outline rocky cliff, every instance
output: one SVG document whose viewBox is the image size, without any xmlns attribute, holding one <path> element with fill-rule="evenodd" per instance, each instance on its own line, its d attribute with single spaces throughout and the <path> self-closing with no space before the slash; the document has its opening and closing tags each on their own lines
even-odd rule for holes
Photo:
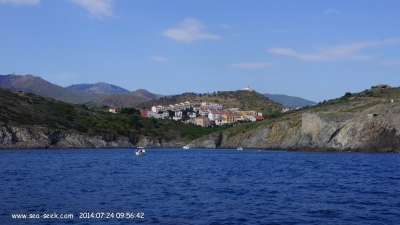
<svg viewBox="0 0 400 225">
<path fill-rule="evenodd" d="M 344 112 L 322 113 L 311 113 L 307 112 L 302 114 L 298 121 L 278 121 L 273 124 L 265 124 L 254 129 L 250 130 L 232 130 L 217 134 L 210 135 L 193 141 L 190 145 L 194 147 L 213 148 L 217 147 L 226 148 L 235 148 L 239 147 L 248 148 L 277 149 L 282 149 L 306 151 L 359 151 L 382 152 L 400 152 L 400 111 L 397 105 L 380 105 L 359 113 L 348 113 Z"/>
<path fill-rule="evenodd" d="M 273 120 L 267 120 L 257 123 L 249 123 L 239 124 L 221 132 L 205 136 L 188 143 L 184 139 L 176 138 L 153 139 L 145 136 L 131 134 L 127 137 L 113 133 L 100 132 L 93 136 L 36 126 L 25 127 L 9 126 L 0 127 L 0 149 L 67 148 L 132 148 L 138 146 L 143 146 L 149 148 L 169 148 L 173 147 L 180 148 L 187 144 L 195 148 L 234 148 L 281 149 L 305 151 L 360 151 L 383 152 L 400 152 L 400 104 L 394 104 L 387 101 L 379 102 L 362 102 L 356 103 L 352 102 L 347 105 L 340 105 L 334 111 L 330 108 L 318 112 L 316 108 L 287 116 L 282 116 Z"/>
<path fill-rule="evenodd" d="M 134 148 L 138 146 L 143 146 L 153 148 L 181 147 L 186 144 L 181 140 L 173 140 L 153 139 L 141 136 L 133 137 L 127 137 L 113 134 L 101 133 L 96 136 L 91 136 L 76 134 L 66 133 L 57 129 L 51 129 L 40 127 L 36 127 L 24 128 L 12 126 L 5 126 L 0 128 L 0 149 L 67 149 L 78 148 L 76 149 L 85 148 Z"/>
<path fill-rule="evenodd" d="M 307 151 L 361 151 L 384 152 L 400 152 L 400 112 L 388 112 L 384 114 L 322 113 L 303 113 L 297 121 L 278 121 L 272 124 L 265 123 L 253 129 L 239 131 L 235 128 L 222 132 L 209 135 L 192 141 L 189 146 L 199 148 L 236 148 L 281 149 Z M 152 139 L 140 136 L 134 140 L 121 136 L 108 136 L 104 134 L 90 137 L 78 134 L 70 134 L 57 130 L 42 128 L 24 128 L 5 126 L 0 129 L 0 149 L 21 149 L 70 148 L 133 148 L 137 146 L 143 146 L 153 148 L 167 148 L 174 147 L 181 148 L 185 143 L 181 140 Z"/>
</svg>

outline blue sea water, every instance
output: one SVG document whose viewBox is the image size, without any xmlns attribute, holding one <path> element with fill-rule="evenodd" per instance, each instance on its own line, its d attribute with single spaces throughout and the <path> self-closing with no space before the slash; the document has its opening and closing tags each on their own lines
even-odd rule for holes
<svg viewBox="0 0 400 225">
<path fill-rule="evenodd" d="M 133 149 L 91 150 L 0 150 L 0 224 L 132 224 L 136 223 L 151 224 L 400 224 L 400 154 L 392 153 L 321 153 L 280 151 L 192 149 L 188 150 L 176 149 L 147 149 L 146 156 L 136 156 Z M 22 219 L 12 218 L 17 214 L 40 218 Z M 60 218 L 61 215 L 73 215 L 73 218 Z M 44 218 L 49 214 L 54 215 L 59 218 Z"/>
</svg>

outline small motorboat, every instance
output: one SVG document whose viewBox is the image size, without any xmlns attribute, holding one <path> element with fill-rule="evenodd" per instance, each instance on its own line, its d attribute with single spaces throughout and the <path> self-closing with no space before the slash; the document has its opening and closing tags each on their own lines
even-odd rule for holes
<svg viewBox="0 0 400 225">
<path fill-rule="evenodd" d="M 140 156 L 141 155 L 145 155 L 145 151 L 144 147 L 138 147 L 135 153 L 136 155 Z"/>
<path fill-rule="evenodd" d="M 184 147 L 183 145 L 183 149 L 190 149 L 190 146 L 189 145 L 185 145 Z"/>
<path fill-rule="evenodd" d="M 242 147 L 238 147 L 237 150 L 243 150 L 243 148 Z"/>
</svg>

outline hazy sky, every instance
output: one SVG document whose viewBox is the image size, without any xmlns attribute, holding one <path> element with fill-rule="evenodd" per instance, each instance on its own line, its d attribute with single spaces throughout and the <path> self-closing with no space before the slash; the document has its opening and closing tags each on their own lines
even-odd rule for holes
<svg viewBox="0 0 400 225">
<path fill-rule="evenodd" d="M 233 0 L 42 0 L 0 0 L 0 74 L 32 74 L 64 87 L 73 84 L 105 82 L 116 85 L 132 91 L 142 88 L 158 94 L 179 94 L 185 92 L 202 93 L 243 89 L 247 85 L 261 93 L 284 94 L 301 97 L 317 102 L 342 96 L 347 92 L 358 92 L 380 83 L 400 86 L 400 0 L 390 0 L 302 1 Z"/>
</svg>

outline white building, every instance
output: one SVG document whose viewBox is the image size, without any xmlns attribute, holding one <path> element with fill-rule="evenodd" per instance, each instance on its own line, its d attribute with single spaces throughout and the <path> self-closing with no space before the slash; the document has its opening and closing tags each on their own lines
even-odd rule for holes
<svg viewBox="0 0 400 225">
<path fill-rule="evenodd" d="M 223 125 L 227 123 L 226 119 L 224 117 L 220 117 L 222 118 L 217 118 L 219 119 L 215 120 L 215 124 L 218 126 L 219 126 Z"/>
<path fill-rule="evenodd" d="M 219 118 L 221 118 L 224 113 L 219 111 L 211 111 L 208 115 L 208 117 L 209 119 L 214 121 L 218 119 Z"/>
</svg>

